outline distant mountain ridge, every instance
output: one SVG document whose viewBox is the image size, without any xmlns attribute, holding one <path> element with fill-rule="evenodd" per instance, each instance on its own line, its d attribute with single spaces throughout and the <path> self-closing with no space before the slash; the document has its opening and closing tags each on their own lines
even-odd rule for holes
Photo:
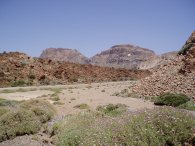
<svg viewBox="0 0 195 146">
<path fill-rule="evenodd" d="M 149 49 L 136 46 L 128 44 L 123 44 L 121 45 L 117 45 L 113 46 L 110 48 L 105 50 L 98 54 L 97 54 L 90 58 L 88 58 L 75 49 L 59 48 L 49 48 L 44 50 L 40 56 L 40 58 L 47 59 L 49 59 L 57 61 L 63 61 L 76 63 L 83 64 L 89 64 L 106 67 L 122 68 L 131 69 L 148 69 L 153 68 L 158 65 L 166 62 L 166 60 L 172 59 L 176 56 L 177 52 L 171 52 L 163 54 L 159 56 L 155 54 L 155 52 Z"/>
<path fill-rule="evenodd" d="M 48 48 L 44 50 L 40 56 L 40 58 L 45 59 L 50 59 L 56 61 L 63 61 L 75 63 L 86 64 L 88 59 L 87 57 L 86 57 L 78 51 L 76 49 L 60 48 Z"/>
</svg>

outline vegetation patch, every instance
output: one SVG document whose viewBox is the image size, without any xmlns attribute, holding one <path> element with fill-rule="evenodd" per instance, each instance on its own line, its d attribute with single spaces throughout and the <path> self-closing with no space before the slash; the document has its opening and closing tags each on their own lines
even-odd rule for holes
<svg viewBox="0 0 195 146">
<path fill-rule="evenodd" d="M 50 99 L 53 101 L 59 101 L 60 99 L 58 95 L 53 95 Z"/>
<path fill-rule="evenodd" d="M 62 102 L 57 101 L 52 103 L 55 105 L 64 105 L 64 103 Z"/>
<path fill-rule="evenodd" d="M 75 108 L 82 109 L 89 109 L 89 106 L 87 104 L 83 103 L 84 104 L 80 104 L 73 107 Z"/>
<path fill-rule="evenodd" d="M 133 116 L 128 114 L 120 117 L 105 117 L 99 114 L 91 112 L 83 112 L 77 115 L 72 116 L 68 117 L 61 121 L 55 124 L 53 128 L 53 133 L 57 135 L 55 135 L 55 144 L 60 146 L 69 145 L 84 145 L 88 146 L 93 145 L 130 145 L 145 146 L 152 145 L 150 146 L 163 145 L 169 146 L 178 145 L 194 145 L 193 137 L 195 124 L 195 120 L 187 113 L 174 108 L 166 108 L 158 108 L 154 110 L 150 110 Z"/>
<path fill-rule="evenodd" d="M 128 89 L 124 89 L 119 92 L 115 92 L 114 94 L 111 95 L 114 96 L 127 97 L 131 97 L 132 95 Z"/>
<path fill-rule="evenodd" d="M 30 89 L 26 88 L 20 88 L 15 90 L 13 89 L 5 89 L 1 91 L 0 92 L 1 93 L 11 93 L 20 92 L 24 92 L 35 91 L 38 89 L 36 88 L 28 88 Z"/>
<path fill-rule="evenodd" d="M 8 112 L 9 110 L 9 109 L 4 107 L 0 107 L 0 117 L 4 114 Z"/>
<path fill-rule="evenodd" d="M 23 102 L 20 106 L 20 107 L 24 109 L 33 111 L 34 113 L 38 118 L 41 122 L 41 123 L 45 123 L 46 122 L 52 118 L 55 112 L 55 110 L 53 106 L 48 102 L 43 100 L 37 100 L 31 99 L 33 100 L 28 100 Z"/>
<path fill-rule="evenodd" d="M 178 106 L 180 108 L 190 110 L 195 111 L 195 102 L 193 101 L 189 101 L 185 103 Z"/>
<path fill-rule="evenodd" d="M 20 110 L 12 111 L 8 112 L 1 116 L 0 119 L 0 142 L 4 141 L 5 140 L 14 138 L 14 137 L 26 134 L 31 134 L 35 133 L 39 130 L 40 126 L 40 122 L 34 113 L 31 111 L 23 109 L 18 109 Z"/>
<path fill-rule="evenodd" d="M 126 111 L 127 107 L 126 105 L 122 104 L 115 104 L 117 105 L 111 104 L 107 104 L 109 105 L 102 106 L 98 106 L 96 110 L 101 112 L 106 115 L 112 116 L 116 116 L 121 114 Z"/>
<path fill-rule="evenodd" d="M 154 102 L 155 105 L 165 105 L 172 106 L 176 107 L 189 101 L 190 101 L 190 98 L 187 96 L 183 94 L 177 94 L 169 93 L 165 93 L 157 97 L 156 98 Z"/>
<path fill-rule="evenodd" d="M 10 100 L 0 98 L 0 106 L 8 106 L 12 107 L 16 106 L 19 102 L 20 101 Z"/>
<path fill-rule="evenodd" d="M 16 80 L 18 81 L 14 81 L 11 85 L 12 87 L 25 86 L 26 84 L 27 83 L 23 80 Z"/>
</svg>

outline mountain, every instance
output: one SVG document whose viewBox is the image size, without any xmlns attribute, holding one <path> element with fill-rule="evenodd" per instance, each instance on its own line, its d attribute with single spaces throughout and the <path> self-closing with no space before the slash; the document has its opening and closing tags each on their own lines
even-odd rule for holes
<svg viewBox="0 0 195 146">
<path fill-rule="evenodd" d="M 84 65 L 75 63 L 55 61 L 49 59 L 33 58 L 23 53 L 17 52 L 11 52 L 9 53 L 0 53 L 0 87 L 13 86 L 19 86 L 38 85 L 61 84 L 65 84 L 74 82 L 83 83 L 97 82 L 108 81 L 115 81 L 124 80 L 139 79 L 147 76 L 151 74 L 150 71 L 130 70 L 122 69 L 118 69 L 88 65 Z"/>
<path fill-rule="evenodd" d="M 63 61 L 75 63 L 86 64 L 88 60 L 89 59 L 75 49 L 59 48 L 48 48 L 44 50 L 40 56 L 40 58 L 46 59 L 50 59 L 56 61 Z"/>
<path fill-rule="evenodd" d="M 170 60 L 175 60 L 175 59 L 177 56 L 178 52 L 176 51 L 171 51 L 173 52 L 163 53 L 165 54 L 150 56 L 152 57 L 148 58 L 148 60 L 141 62 L 138 68 L 141 69 L 154 69 L 159 67 L 160 65 L 168 63 Z"/>
<path fill-rule="evenodd" d="M 159 95 L 165 92 L 178 93 L 182 93 L 187 95 L 193 99 L 195 100 L 195 48 L 195 31 L 194 31 L 180 51 L 179 50 L 178 56 L 176 56 L 173 60 L 169 60 L 166 64 L 161 64 L 158 68 L 154 69 L 152 75 L 140 80 L 136 85 L 133 90 L 141 95 L 146 96 L 154 96 Z"/>
<path fill-rule="evenodd" d="M 53 60 L 56 61 L 63 61 L 82 64 L 90 64 L 105 67 L 123 68 L 128 69 L 149 69 L 154 68 L 160 65 L 161 64 L 165 64 L 167 61 L 175 58 L 177 54 L 177 52 L 171 52 L 160 55 L 156 55 L 152 50 L 135 46 L 128 44 L 126 45 L 117 45 L 113 46 L 110 48 L 103 51 L 99 54 L 97 54 L 90 58 L 85 57 L 85 56 L 76 50 L 75 49 L 57 48 L 49 48 L 44 50 L 40 56 L 40 58 Z"/>
<path fill-rule="evenodd" d="M 113 46 L 109 49 L 104 51 L 99 54 L 96 55 L 89 59 L 92 61 L 90 63 L 94 65 L 105 66 L 110 67 L 121 68 L 125 68 L 129 69 L 138 68 L 141 63 L 146 61 L 150 58 L 156 56 L 154 52 L 151 50 L 143 48 L 137 46 L 129 45 L 117 45 Z"/>
</svg>

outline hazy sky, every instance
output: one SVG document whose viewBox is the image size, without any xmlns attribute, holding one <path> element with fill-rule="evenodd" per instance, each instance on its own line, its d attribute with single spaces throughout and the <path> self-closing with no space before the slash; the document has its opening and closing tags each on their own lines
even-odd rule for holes
<svg viewBox="0 0 195 146">
<path fill-rule="evenodd" d="M 0 0 L 0 52 L 5 51 L 21 51 L 33 56 L 39 56 L 43 49 L 50 47 L 57 47 L 77 49 L 86 56 L 91 56 L 116 44 L 131 44 L 136 45 L 154 50 L 157 54 L 180 49 L 195 28 L 195 0 Z"/>
</svg>

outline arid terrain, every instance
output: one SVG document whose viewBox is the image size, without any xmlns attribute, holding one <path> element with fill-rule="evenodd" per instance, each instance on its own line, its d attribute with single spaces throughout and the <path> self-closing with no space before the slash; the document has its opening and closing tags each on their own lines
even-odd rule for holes
<svg viewBox="0 0 195 146">
<path fill-rule="evenodd" d="M 134 98 L 130 98 L 127 94 L 125 98 L 119 95 L 117 97 L 116 93 L 118 93 L 127 89 L 130 93 L 132 85 L 136 83 L 133 81 L 125 81 L 123 82 L 111 82 L 99 83 L 85 84 L 69 85 L 51 86 L 29 87 L 21 88 L 23 87 L 11 88 L 6 88 L 0 89 L 0 97 L 5 99 L 22 101 L 20 100 L 28 100 L 34 98 L 40 98 L 49 101 L 50 103 L 54 103 L 55 102 L 50 99 L 51 95 L 55 93 L 55 90 L 60 90 L 60 93 L 58 94 L 59 98 L 57 101 L 61 103 L 63 105 L 55 105 L 59 111 L 58 114 L 62 116 L 66 115 L 80 112 L 82 110 L 73 107 L 77 105 L 84 103 L 88 105 L 89 105 L 89 109 L 94 110 L 100 105 L 115 104 L 119 103 L 124 104 L 126 104 L 129 108 L 129 110 L 134 110 L 148 108 L 154 108 L 153 104 L 147 101 L 140 99 Z M 5 90 L 11 91 L 9 92 L 13 91 L 13 93 L 2 93 L 2 91 L 7 91 Z M 22 92 L 14 92 L 14 90 L 18 90 Z"/>
<path fill-rule="evenodd" d="M 136 98 L 132 98 L 127 94 L 131 93 L 131 88 L 135 83 L 135 81 L 124 81 L 120 82 L 111 82 L 99 83 L 85 84 L 67 85 L 45 86 L 22 87 L 8 88 L 0 88 L 0 98 L 19 101 L 33 99 L 39 99 L 48 101 L 53 104 L 57 111 L 53 121 L 59 120 L 73 114 L 77 114 L 83 111 L 89 110 L 96 111 L 97 106 L 102 106 L 110 104 L 125 104 L 130 112 L 135 112 L 141 110 L 155 108 L 152 102 L 141 99 Z M 17 137 L 16 139 L 0 143 L 0 146 L 12 146 L 10 145 L 19 146 L 24 146 L 28 145 L 33 146 L 40 146 L 45 145 L 43 146 L 51 145 L 51 140 L 48 135 L 40 133 L 36 135 L 39 137 L 37 140 L 33 140 L 35 136 L 25 136 Z M 78 108 L 75 106 L 85 104 L 88 106 L 83 109 Z M 57 97 L 59 97 L 58 101 L 53 100 L 53 94 L 57 93 Z M 123 94 L 118 94 L 122 91 L 126 91 Z"/>
<path fill-rule="evenodd" d="M 188 146 L 195 146 L 195 59 L 195 30 L 178 53 L 174 52 L 163 55 L 160 58 L 165 60 L 159 62 L 159 58 L 155 59 L 154 53 L 146 49 L 138 48 L 137 54 L 146 56 L 144 65 L 142 61 L 138 63 L 134 69 L 119 68 L 116 66 L 102 67 L 89 64 L 80 64 L 67 62 L 63 61 L 59 61 L 48 59 L 33 58 L 19 52 L 3 53 L 0 56 L 0 86 L 5 88 L 0 88 L 0 146 L 79 146 L 104 145 L 108 146 L 117 145 L 124 146 L 143 145 L 147 146 L 154 145 L 173 146 L 177 145 Z M 122 46 L 115 46 L 109 50 L 101 53 L 99 57 L 111 57 L 121 53 L 118 47 Z M 150 70 L 139 70 L 137 67 L 138 64 L 145 68 L 149 65 Z M 133 46 L 123 46 L 127 50 Z M 134 65 L 132 58 L 129 63 L 133 66 Z M 61 49 L 57 51 L 65 51 Z M 70 54 L 71 50 L 67 50 Z"/>
</svg>

